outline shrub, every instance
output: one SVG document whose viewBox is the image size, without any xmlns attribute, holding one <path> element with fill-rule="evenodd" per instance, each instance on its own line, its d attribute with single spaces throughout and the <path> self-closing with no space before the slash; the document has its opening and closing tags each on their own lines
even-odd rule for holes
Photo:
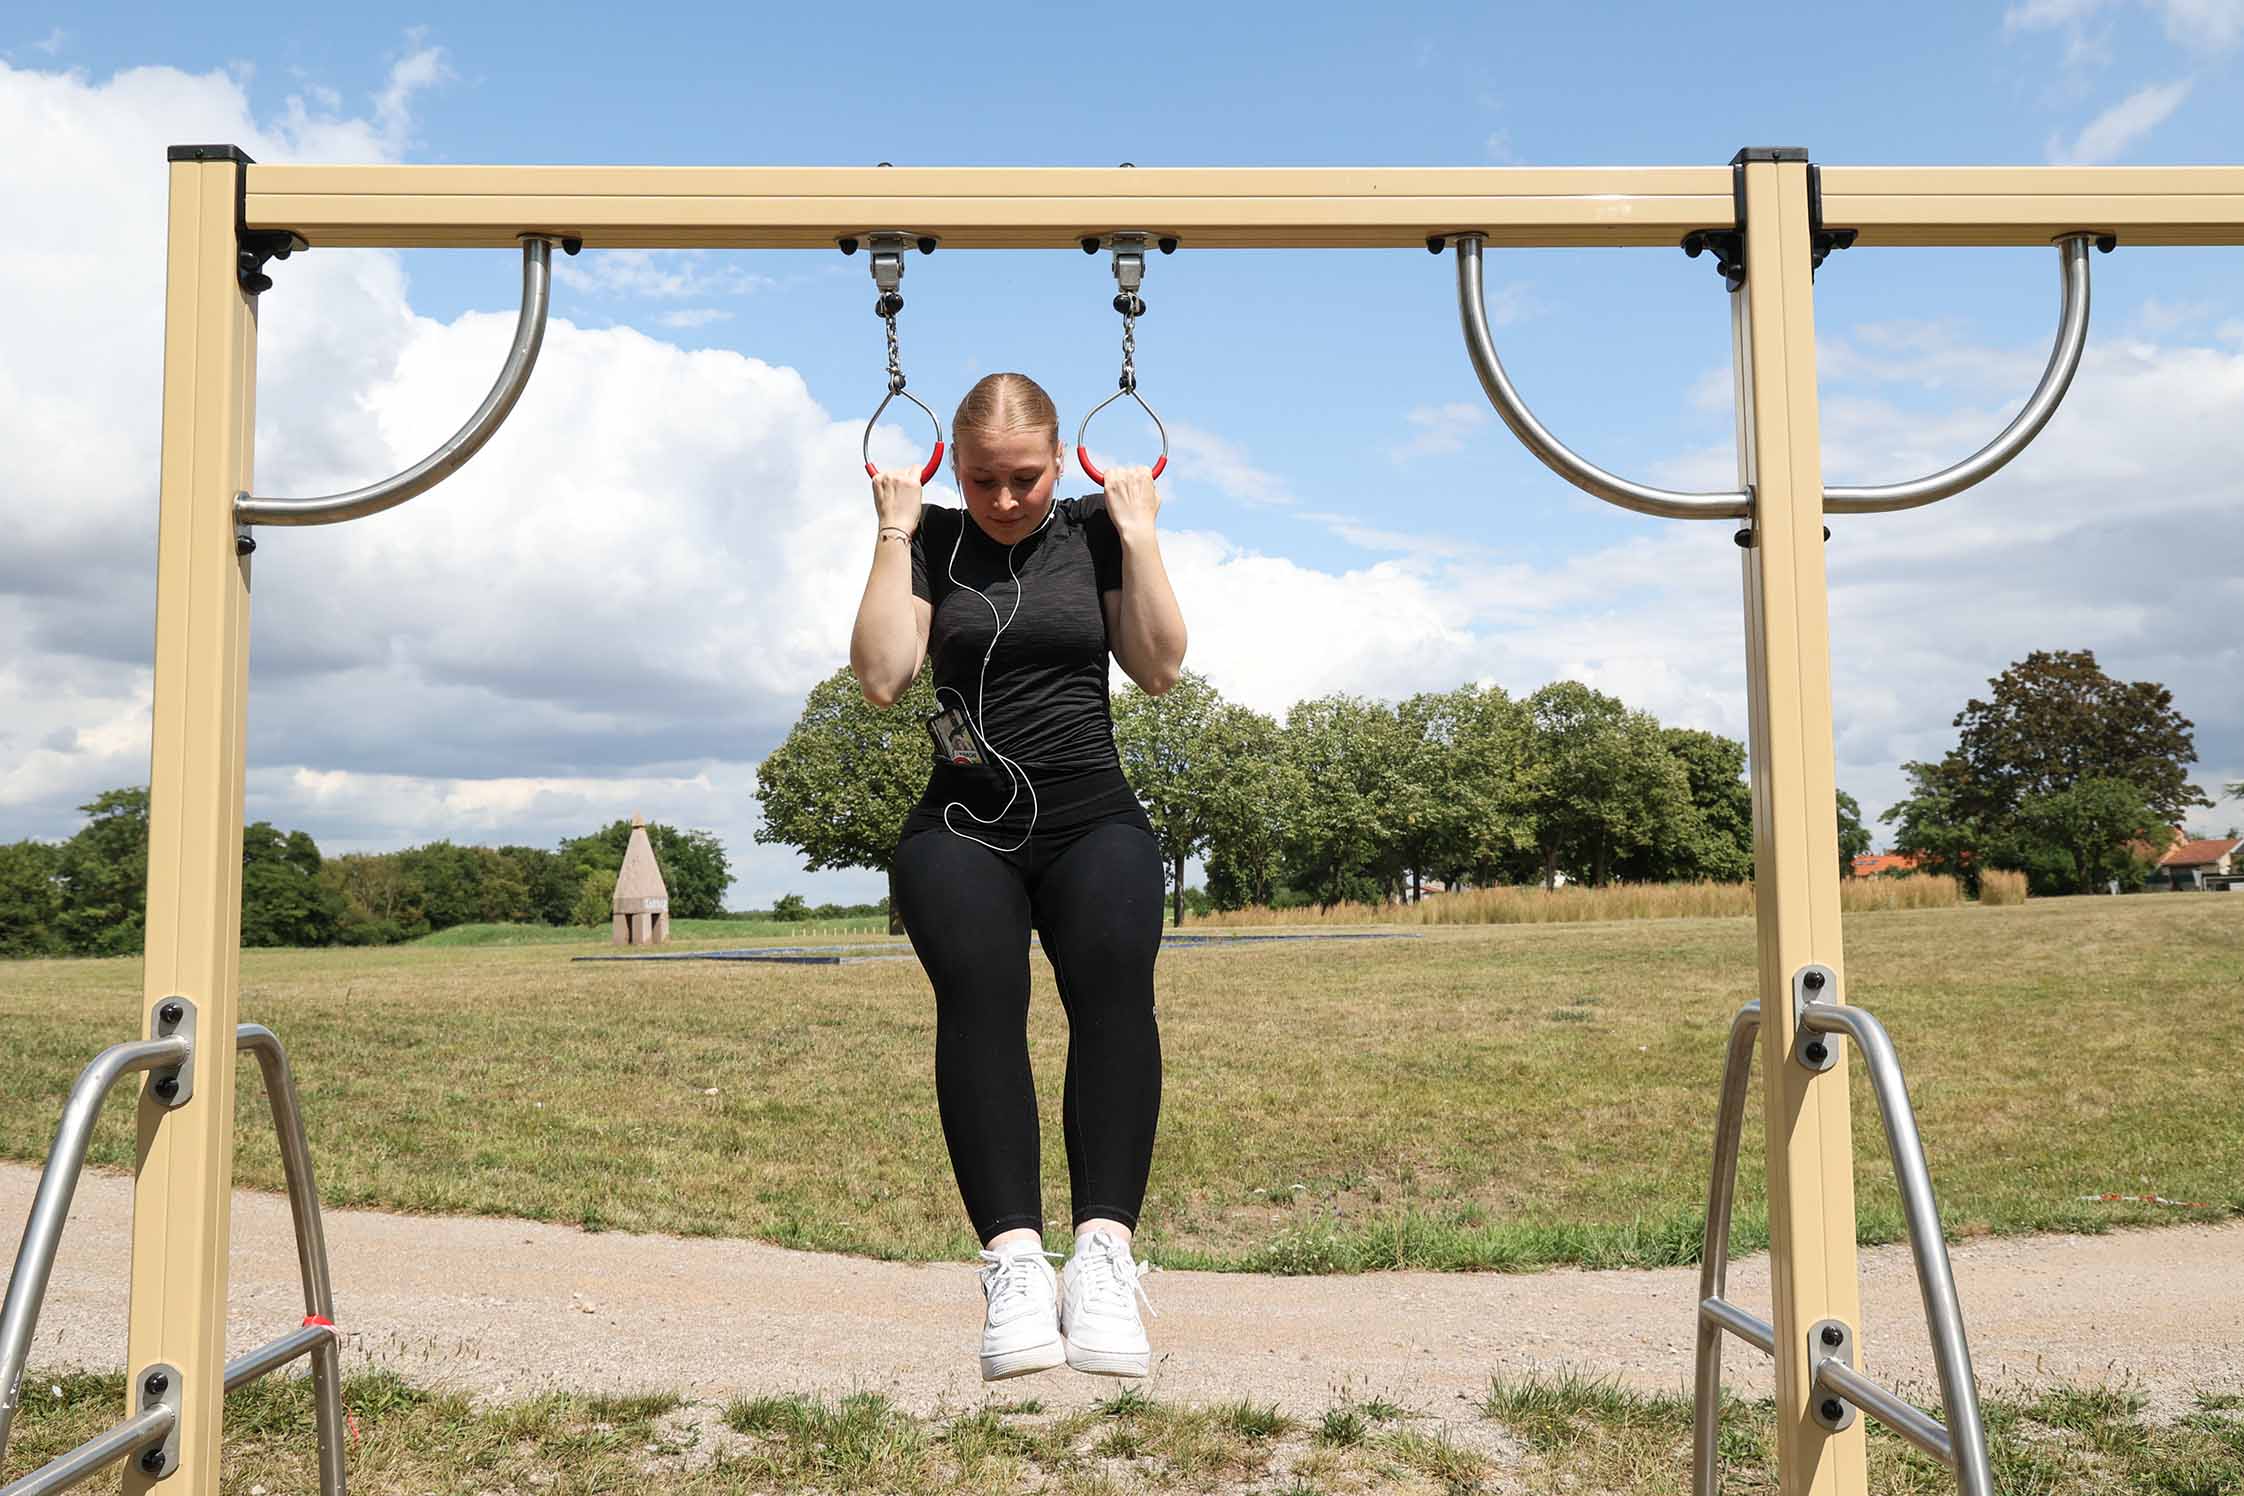
<svg viewBox="0 0 2244 1496">
<path fill-rule="evenodd" d="M 2028 896 L 2028 878 L 2024 872 L 1989 868 L 1982 873 L 1979 900 L 1982 905 L 1997 906 L 2023 904 Z"/>
</svg>

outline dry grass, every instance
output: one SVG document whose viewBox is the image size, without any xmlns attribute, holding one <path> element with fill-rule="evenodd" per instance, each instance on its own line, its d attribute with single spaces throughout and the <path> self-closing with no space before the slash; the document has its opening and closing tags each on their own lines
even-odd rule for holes
<svg viewBox="0 0 2244 1496">
<path fill-rule="evenodd" d="M 1143 1243 L 1164 1264 L 1291 1272 L 1676 1263 L 1696 1259 L 1719 1055 L 1731 1015 L 1755 994 L 1755 923 L 1732 918 L 1418 929 L 1411 940 L 1223 946 L 1164 954 L 1156 977 L 1166 1082 Z M 525 1217 L 609 1228 L 733 1236 L 884 1258 L 957 1261 L 973 1255 L 933 1101 L 933 1002 L 917 965 L 571 964 L 572 947 L 244 953 L 242 1015 L 271 1025 L 291 1047 L 324 1198 L 337 1205 Z M 2244 1151 L 2230 1058 L 2244 1048 L 2244 904 L 2208 897 L 2038 899 L 2026 906 L 1858 912 L 1844 919 L 1847 995 L 1877 1013 L 1900 1046 L 1951 1231 L 2027 1231 L 2210 1218 L 2244 1206 Z M 0 978 L 0 1157 L 43 1157 L 69 1084 L 96 1050 L 136 1031 L 142 1002 L 138 961 L 8 962 Z M 1068 1220 L 1060 1115 L 1067 1030 L 1046 962 L 1034 959 L 1030 1026 L 1049 1216 Z M 1872 1098 L 1853 1087 L 1862 1235 L 1896 1240 L 1901 1223 Z M 254 1189 L 281 1184 L 268 1118 L 253 1073 L 242 1080 L 236 1179 Z M 1741 1251 L 1761 1241 L 1759 1120 L 1748 1119 L 1738 1219 Z M 95 1133 L 96 1166 L 129 1168 L 134 1152 L 129 1086 Z M 2211 1202 L 2207 1212 L 2081 1199 L 2109 1193 Z M 2066 1035 L 2063 1045 L 2017 1042 L 2026 1011 Z"/>
<path fill-rule="evenodd" d="M 2006 906 L 2024 904 L 2028 896 L 2028 881 L 2024 872 L 1988 869 L 1982 872 L 1979 898 L 1980 904 L 1992 906 Z"/>
<path fill-rule="evenodd" d="M 1536 886 L 1505 886 L 1430 895 L 1415 903 L 1381 904 L 1341 903 L 1328 909 L 1312 906 L 1279 910 L 1263 907 L 1187 918 L 1187 924 L 1230 927 L 1305 926 L 1406 926 L 1546 924 L 1656 919 L 1743 917 L 1755 912 L 1755 889 L 1752 883 L 1703 883 L 1570 885 L 1552 891 Z M 1905 878 L 1841 879 L 1841 907 L 1844 912 L 1952 907 L 1963 902 L 1957 881 L 1945 876 L 1917 875 Z"/>
</svg>

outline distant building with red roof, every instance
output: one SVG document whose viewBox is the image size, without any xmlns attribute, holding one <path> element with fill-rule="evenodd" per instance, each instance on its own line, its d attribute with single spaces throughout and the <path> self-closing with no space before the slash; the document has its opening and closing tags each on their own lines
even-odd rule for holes
<svg viewBox="0 0 2244 1496">
<path fill-rule="evenodd" d="M 2158 861 L 2156 877 L 2175 887 L 2205 887 L 2209 879 L 2225 879 L 2237 875 L 2244 858 L 2239 856 L 2239 849 L 2244 847 L 2244 838 L 2179 839 Z"/>
<path fill-rule="evenodd" d="M 1918 859 L 1914 855 L 1893 853 L 1870 853 L 1856 856 L 1852 861 L 1851 872 L 1854 877 L 1869 877 L 1887 873 L 1913 872 L 1919 867 Z"/>
</svg>

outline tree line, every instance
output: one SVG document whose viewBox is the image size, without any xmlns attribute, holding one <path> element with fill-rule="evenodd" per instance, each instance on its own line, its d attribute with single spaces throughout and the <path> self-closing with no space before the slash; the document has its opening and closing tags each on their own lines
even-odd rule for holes
<svg viewBox="0 0 2244 1496">
<path fill-rule="evenodd" d="M 395 851 L 324 856 L 310 835 L 257 821 L 244 829 L 241 930 L 243 946 L 375 945 L 401 942 L 459 924 L 485 922 L 604 925 L 632 827 L 620 819 L 586 835 L 562 839 L 556 848 L 470 846 L 441 840 Z M 137 954 L 143 947 L 148 855 L 149 794 L 145 786 L 111 789 L 79 808 L 88 819 L 76 834 L 58 843 L 27 840 L 0 845 L 0 956 Z M 731 872 L 721 842 L 710 832 L 650 824 L 647 830 L 677 918 L 718 917 Z"/>
<path fill-rule="evenodd" d="M 1428 881 L 1450 887 L 1529 882 L 1735 881 L 1752 876 L 1751 797 L 1742 742 L 1706 731 L 1669 726 L 1579 682 L 1561 681 L 1519 699 L 1492 685 L 1468 685 L 1392 703 L 1342 693 L 1299 703 L 1280 720 L 1224 698 L 1206 678 L 1190 671 L 1158 698 L 1128 688 L 1113 701 L 1116 741 L 1124 771 L 1149 815 L 1169 867 L 1174 917 L 1181 917 L 1185 863 L 1205 860 L 1208 898 L 1216 908 L 1420 897 Z M 929 751 L 921 720 L 935 709 L 926 674 L 893 710 L 870 707 L 845 668 L 814 687 L 789 738 L 758 767 L 764 841 L 796 847 L 809 868 L 889 868 L 899 827 L 927 781 Z M 1855 801 L 1840 794 L 1841 865 L 1871 845 Z"/>
<path fill-rule="evenodd" d="M 1204 859 L 1211 908 L 1417 898 L 1426 886 L 1747 880 L 1753 873 L 1752 810 L 1744 744 L 1716 733 L 1672 726 L 1580 682 L 1559 681 L 1520 697 L 1477 683 L 1389 702 L 1340 693 L 1298 703 L 1280 719 L 1227 700 L 1207 679 L 1189 671 L 1160 698 L 1127 687 L 1113 702 L 1117 753 L 1164 849 L 1175 917 L 1182 917 L 1185 864 Z M 1975 890 L 1981 868 L 2018 869 L 2043 896 L 2139 885 L 2190 808 L 2213 804 L 2187 777 L 2196 755 L 2191 725 L 2158 682 L 2118 682 L 2099 668 L 2091 651 L 2036 652 L 2009 667 L 1955 716 L 1961 740 L 1940 762 L 1905 764 L 1914 792 L 1882 818 L 1897 824 L 1897 850 Z M 757 840 L 796 847 L 808 868 L 889 868 L 898 830 L 928 778 L 928 747 L 919 722 L 935 708 L 926 673 L 894 710 L 871 708 L 845 668 L 814 687 L 789 738 L 758 767 L 764 822 Z M 1841 874 L 1873 843 L 1857 803 L 1842 790 L 1837 797 Z"/>
</svg>

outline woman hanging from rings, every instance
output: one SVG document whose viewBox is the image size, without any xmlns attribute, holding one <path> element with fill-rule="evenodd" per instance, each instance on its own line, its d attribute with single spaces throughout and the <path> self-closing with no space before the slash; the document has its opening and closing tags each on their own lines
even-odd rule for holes
<svg viewBox="0 0 2244 1496">
<path fill-rule="evenodd" d="M 981 379 L 956 408 L 951 457 L 964 509 L 925 505 L 921 487 L 936 465 L 872 473 L 879 532 L 852 640 L 851 665 L 869 701 L 893 705 L 931 656 L 940 714 L 928 726 L 938 748 L 927 789 L 903 826 L 892 883 L 907 932 L 935 990 L 935 1077 L 940 1116 L 966 1212 L 980 1239 L 985 1312 L 979 1359 L 984 1380 L 1059 1366 L 1106 1375 L 1145 1376 L 1151 1351 L 1138 1309 L 1146 1267 L 1131 1256 L 1153 1150 L 1162 1081 L 1152 979 L 1161 933 L 1164 868 L 1150 825 L 1118 765 L 1108 694 L 1108 654 L 1148 693 L 1167 691 L 1181 669 L 1187 633 L 1158 549 L 1156 468 L 1113 468 L 1090 497 L 1056 498 L 1065 460 L 1054 403 L 1031 378 L 1008 372 Z M 1057 1282 L 1044 1249 L 1038 1116 L 1026 1038 L 1031 928 L 1051 963 L 1070 1026 L 1062 1109 L 1075 1245 Z M 892 351 L 900 253 L 882 287 Z M 1131 283 L 1117 303 L 1129 320 L 1144 309 Z M 892 353 L 891 399 L 904 392 Z M 1126 361 L 1122 393 L 1136 395 Z"/>
</svg>

